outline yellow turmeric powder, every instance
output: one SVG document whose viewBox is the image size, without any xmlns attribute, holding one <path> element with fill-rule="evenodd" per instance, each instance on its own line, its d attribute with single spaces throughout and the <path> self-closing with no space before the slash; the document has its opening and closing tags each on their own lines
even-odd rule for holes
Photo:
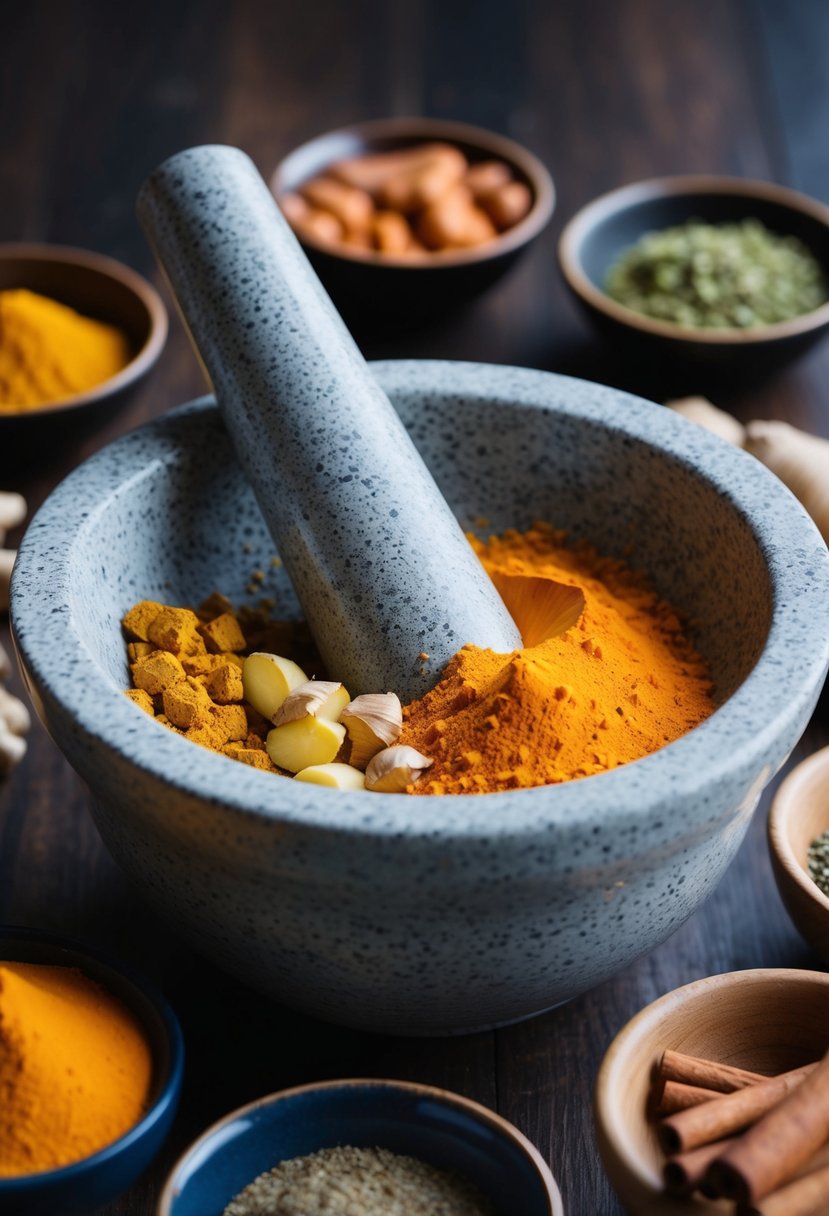
<svg viewBox="0 0 829 1216">
<path fill-rule="evenodd" d="M 480 793 L 552 784 L 600 773 L 641 758 L 671 742 L 704 720 L 714 710 L 709 669 L 686 637 L 676 611 L 656 594 L 645 577 L 617 558 L 602 557 L 589 543 L 566 544 L 566 534 L 540 522 L 527 532 L 509 531 L 485 542 L 469 537 L 486 569 L 506 595 L 501 576 L 510 576 L 522 595 L 533 597 L 525 616 L 535 632 L 555 620 L 555 635 L 508 655 L 465 645 L 449 662 L 437 687 L 405 708 L 400 741 L 433 763 L 406 789 L 417 794 Z M 197 613 L 148 601 L 136 604 L 124 618 L 134 686 L 126 695 L 165 725 L 209 748 L 268 771 L 279 772 L 266 751 L 266 737 L 273 726 L 246 702 L 237 666 L 241 649 L 296 654 L 272 637 L 255 639 L 229 612 L 221 596 L 217 605 L 203 604 Z"/>
<path fill-rule="evenodd" d="M 93 1154 L 126 1133 L 143 1116 L 150 1092 L 152 1061 L 146 1038 L 129 1009 L 74 968 L 9 962 L 0 964 L 0 1179 L 63 1167 Z"/>
<path fill-rule="evenodd" d="M 433 759 L 433 765 L 411 791 L 417 794 L 491 792 L 561 782 L 605 771 L 648 755 L 693 728 L 713 711 L 710 676 L 705 663 L 686 639 L 676 612 L 652 590 L 645 578 L 617 559 L 602 557 L 586 542 L 567 547 L 564 534 L 542 523 L 525 533 L 511 531 L 485 542 L 470 538 L 487 571 L 542 576 L 581 588 L 586 599 L 583 614 L 574 627 L 533 647 L 505 655 L 467 645 L 450 661 L 438 686 L 406 708 L 402 740 Z"/>
<path fill-rule="evenodd" d="M 96 386 L 119 372 L 130 360 L 130 350 L 126 335 L 115 327 L 81 315 L 64 304 L 24 289 L 0 291 L 0 412 L 18 412 L 74 396 Z"/>
</svg>

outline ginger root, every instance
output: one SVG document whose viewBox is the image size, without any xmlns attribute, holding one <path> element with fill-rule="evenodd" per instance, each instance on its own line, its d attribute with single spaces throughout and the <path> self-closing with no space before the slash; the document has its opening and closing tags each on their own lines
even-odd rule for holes
<svg viewBox="0 0 829 1216">
<path fill-rule="evenodd" d="M 31 723 L 29 712 L 23 702 L 8 692 L 2 682 L 11 674 L 11 660 L 0 643 L 0 776 L 5 775 L 22 759 L 26 751 L 26 742 L 23 736 L 29 731 Z M 0 614 L 8 609 L 11 572 L 16 558 L 16 550 L 3 548 L 7 531 L 22 523 L 27 513 L 27 503 L 20 494 L 0 491 Z"/>
<path fill-rule="evenodd" d="M 824 540 L 829 545 L 829 441 L 779 420 L 754 420 L 743 426 L 739 421 L 702 398 L 688 398 L 666 403 L 668 407 L 749 452 L 777 476 L 798 499 L 811 516 Z"/>
</svg>

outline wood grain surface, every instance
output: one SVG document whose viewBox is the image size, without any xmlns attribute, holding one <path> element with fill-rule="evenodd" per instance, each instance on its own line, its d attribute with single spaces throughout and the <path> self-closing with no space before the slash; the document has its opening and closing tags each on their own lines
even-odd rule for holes
<svg viewBox="0 0 829 1216">
<path fill-rule="evenodd" d="M 192 143 L 218 141 L 242 145 L 265 173 L 295 144 L 349 120 L 412 112 L 461 119 L 501 130 L 531 147 L 550 166 L 559 194 L 554 224 L 515 271 L 465 312 L 412 331 L 387 332 L 363 322 L 356 336 L 371 357 L 420 356 L 494 361 L 567 372 L 652 395 L 699 391 L 696 382 L 674 383 L 671 368 L 632 363 L 598 344 L 566 296 L 555 263 L 555 242 L 565 220 L 591 197 L 636 178 L 679 172 L 725 172 L 789 183 L 829 203 L 829 7 L 820 0 L 783 4 L 770 0 L 518 0 L 514 3 L 375 0 L 285 2 L 149 0 L 140 5 L 32 2 L 2 6 L 0 61 L 0 240 L 49 240 L 107 251 L 159 280 L 132 211 L 139 183 L 163 157 Z M 451 1088 L 498 1109 L 536 1143 L 560 1182 L 568 1216 L 617 1216 L 622 1210 L 602 1171 L 592 1130 L 591 1089 L 604 1049 L 621 1025 L 645 1004 L 673 987 L 715 972 L 757 966 L 820 966 L 789 922 L 774 886 L 765 844 L 766 795 L 739 856 L 711 900 L 663 946 L 569 1006 L 505 1030 L 452 1040 L 400 1040 L 334 1029 L 272 1005 L 198 959 L 155 920 L 106 854 L 89 815 L 89 794 L 38 724 L 25 761 L 0 787 L 0 921 L 56 928 L 113 949 L 158 979 L 182 1018 L 188 1045 L 187 1081 L 176 1129 L 155 1168 L 105 1216 L 151 1216 L 161 1180 L 173 1159 L 206 1124 L 238 1104 L 287 1085 L 352 1074 L 410 1078 Z M 122 413 L 92 427 L 45 428 L 27 446 L 0 436 L 0 486 L 25 492 L 33 510 L 68 471 L 112 438 L 204 390 L 203 379 L 176 318 L 158 369 Z M 779 417 L 829 435 L 829 343 L 770 383 L 720 399 L 743 417 Z M 793 759 L 829 743 L 825 697 Z"/>
</svg>

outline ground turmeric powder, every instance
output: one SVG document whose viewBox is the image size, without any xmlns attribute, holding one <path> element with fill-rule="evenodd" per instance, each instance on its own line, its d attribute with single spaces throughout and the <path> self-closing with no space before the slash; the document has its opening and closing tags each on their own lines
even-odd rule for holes
<svg viewBox="0 0 829 1216">
<path fill-rule="evenodd" d="M 152 1059 L 146 1038 L 130 1010 L 75 968 L 8 962 L 0 964 L 0 1179 L 60 1168 L 92 1155 L 128 1131 L 143 1116 L 150 1092 Z"/>
<path fill-rule="evenodd" d="M 712 712 L 711 679 L 705 663 L 686 639 L 676 612 L 652 590 L 646 579 L 619 560 L 601 556 L 588 544 L 565 545 L 565 534 L 541 523 L 525 533 L 511 531 L 485 542 L 470 538 L 487 571 L 543 576 L 581 588 L 586 602 L 578 624 L 538 645 L 506 656 L 467 645 L 450 661 L 438 686 L 406 709 L 402 740 L 433 759 L 433 765 L 412 789 L 414 793 L 479 793 L 557 783 L 606 771 L 649 754 L 691 729 Z"/>
<path fill-rule="evenodd" d="M 466 645 L 452 658 L 436 688 L 404 709 L 404 725 L 394 752 L 419 757 L 409 781 L 396 770 L 391 786 L 366 779 L 366 789 L 402 789 L 419 794 L 480 793 L 557 783 L 605 771 L 644 757 L 690 730 L 714 710 L 709 669 L 686 637 L 676 611 L 656 594 L 645 577 L 617 558 L 602 557 L 589 543 L 566 544 L 566 535 L 541 522 L 525 533 L 510 531 L 484 542 L 469 538 L 524 633 L 526 648 L 507 655 Z M 273 634 L 254 643 L 248 621 L 242 629 L 222 596 L 194 612 L 142 600 L 124 618 L 134 686 L 126 695 L 165 725 L 206 747 L 270 772 L 288 771 L 266 742 L 276 721 L 263 703 L 254 710 L 238 671 L 241 649 L 286 651 Z M 287 659 L 255 655 L 285 665 Z"/>
<path fill-rule="evenodd" d="M 81 315 L 64 304 L 24 289 L 0 291 L 0 412 L 18 412 L 74 396 L 96 386 L 119 372 L 130 359 L 129 339 L 118 328 Z"/>
</svg>

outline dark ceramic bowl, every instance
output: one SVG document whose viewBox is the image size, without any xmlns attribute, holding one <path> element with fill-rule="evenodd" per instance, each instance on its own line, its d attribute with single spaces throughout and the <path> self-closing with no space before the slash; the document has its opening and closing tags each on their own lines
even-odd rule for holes
<svg viewBox="0 0 829 1216">
<path fill-rule="evenodd" d="M 790 321 L 748 329 L 705 330 L 685 327 L 647 317 L 612 300 L 604 290 L 605 275 L 619 256 L 645 234 L 697 219 L 712 223 L 727 223 L 755 217 L 776 233 L 797 236 L 810 249 L 829 279 L 829 209 L 814 200 L 771 183 L 710 176 L 692 176 L 656 179 L 622 187 L 593 201 L 573 216 L 561 235 L 558 251 L 560 266 L 568 287 L 602 334 L 625 344 L 631 353 L 687 368 L 704 369 L 725 379 L 753 379 L 776 370 L 812 345 L 829 328 L 829 303 Z"/>
<path fill-rule="evenodd" d="M 168 325 L 167 313 L 161 298 L 149 283 L 129 267 L 98 253 L 74 248 L 39 244 L 0 244 L 0 289 L 25 288 L 66 304 L 82 314 L 117 326 L 126 333 L 131 349 L 131 358 L 128 364 L 114 376 L 84 392 L 17 413 L 0 412 L 0 428 L 7 431 L 41 421 L 47 415 L 51 420 L 69 411 L 98 406 L 109 410 L 125 403 L 131 392 L 157 361 L 166 340 Z"/>
<path fill-rule="evenodd" d="M 336 1080 L 275 1093 L 234 1112 L 207 1130 L 176 1164 L 164 1188 L 156 1216 L 220 1216 L 231 1199 L 259 1175 L 285 1160 L 334 1146 L 379 1147 L 417 1158 L 470 1179 L 494 1203 L 497 1216 L 564 1216 L 561 1198 L 553 1177 L 534 1146 L 512 1125 L 485 1107 L 453 1093 L 422 1085 L 391 1080 Z"/>
<path fill-rule="evenodd" d="M 139 1122 L 123 1136 L 90 1157 L 60 1169 L 12 1178 L 0 1178 L 0 1212 L 7 1216 L 85 1216 L 124 1193 L 155 1157 L 172 1125 L 182 1083 L 184 1049 L 181 1031 L 176 1017 L 163 997 L 145 980 L 124 966 L 79 944 L 44 931 L 0 925 L 0 960 L 76 967 L 122 1001 L 140 1021 L 150 1045 L 154 1061 L 152 1088 L 147 1112 Z"/>
<path fill-rule="evenodd" d="M 402 318 L 428 315 L 469 300 L 498 279 L 546 226 L 554 210 L 555 194 L 552 179 L 541 161 L 518 143 L 498 134 L 466 124 L 426 118 L 396 118 L 354 124 L 320 136 L 294 150 L 278 164 L 271 178 L 271 188 L 277 199 L 297 188 L 338 160 L 370 153 L 393 151 L 436 140 L 458 146 L 472 164 L 494 158 L 508 163 L 516 179 L 530 186 L 534 203 L 524 219 L 486 244 L 471 249 L 436 252 L 419 261 L 368 251 L 342 249 L 335 252 L 329 246 L 303 239 L 303 248 L 336 304 L 348 312 Z"/>
</svg>

